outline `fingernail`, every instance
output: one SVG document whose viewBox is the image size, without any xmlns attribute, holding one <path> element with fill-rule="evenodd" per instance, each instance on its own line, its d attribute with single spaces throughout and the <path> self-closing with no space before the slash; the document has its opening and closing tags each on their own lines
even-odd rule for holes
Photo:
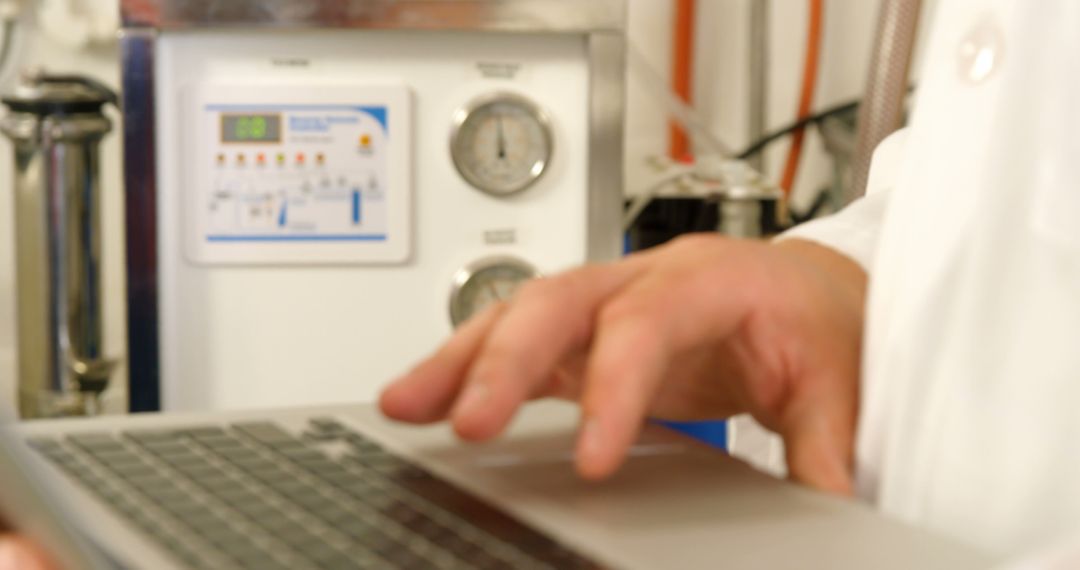
<svg viewBox="0 0 1080 570">
<path fill-rule="evenodd" d="M 17 554 L 15 551 L 15 546 L 10 540 L 2 539 L 0 542 L 0 570 L 18 570 L 18 561 Z"/>
<path fill-rule="evenodd" d="M 601 439 L 599 421 L 595 418 L 588 418 L 583 424 L 580 437 L 578 451 L 580 459 L 589 458 L 597 456 L 600 452 L 603 446 Z"/>
<path fill-rule="evenodd" d="M 472 414 L 486 407 L 490 392 L 485 384 L 475 382 L 470 384 L 461 398 L 454 412 L 455 417 Z"/>
<path fill-rule="evenodd" d="M 4 538 L 0 540 L 0 570 L 20 570 L 22 563 L 19 554 L 18 546 L 12 539 Z"/>
</svg>

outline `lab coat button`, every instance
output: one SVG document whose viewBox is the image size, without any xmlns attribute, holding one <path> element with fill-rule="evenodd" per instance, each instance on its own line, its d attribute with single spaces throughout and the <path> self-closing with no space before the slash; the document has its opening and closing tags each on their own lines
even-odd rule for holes
<svg viewBox="0 0 1080 570">
<path fill-rule="evenodd" d="M 986 17 L 963 37 L 958 54 L 959 74 L 963 80 L 975 85 L 981 84 L 991 77 L 1000 67 L 1003 59 L 1005 44 L 1004 35 L 1000 27 L 992 17 Z"/>
</svg>

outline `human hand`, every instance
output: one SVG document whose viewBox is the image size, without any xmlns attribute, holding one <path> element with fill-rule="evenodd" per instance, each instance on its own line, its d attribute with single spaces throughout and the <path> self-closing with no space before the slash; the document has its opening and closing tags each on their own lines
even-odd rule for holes
<svg viewBox="0 0 1080 570">
<path fill-rule="evenodd" d="M 590 266 L 526 284 L 510 303 L 494 306 L 464 325 L 440 350 L 387 388 L 379 401 L 384 414 L 401 421 L 424 424 L 449 419 L 464 440 L 483 441 L 499 435 L 525 400 L 553 396 L 581 402 L 582 421 L 576 453 L 579 474 L 598 480 L 612 474 L 622 464 L 646 417 L 679 420 L 716 419 L 747 412 L 785 439 L 789 472 L 795 480 L 830 492 L 850 494 L 866 275 L 854 262 L 820 245 L 794 240 L 772 245 L 698 234 L 609 265 Z"/>
<path fill-rule="evenodd" d="M 0 570 L 53 570 L 57 567 L 51 562 L 46 554 L 34 543 L 25 537 L 15 534 L 0 534 Z"/>
</svg>

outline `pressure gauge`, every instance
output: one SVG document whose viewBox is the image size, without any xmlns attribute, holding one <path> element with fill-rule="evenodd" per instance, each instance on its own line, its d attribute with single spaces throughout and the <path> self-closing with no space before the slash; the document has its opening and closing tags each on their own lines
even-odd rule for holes
<svg viewBox="0 0 1080 570">
<path fill-rule="evenodd" d="M 457 327 L 490 305 L 500 301 L 508 301 L 523 283 L 539 276 L 538 271 L 531 265 L 519 259 L 511 257 L 494 257 L 480 260 L 469 265 L 458 271 L 454 278 L 450 301 L 450 315 L 452 324 Z"/>
<path fill-rule="evenodd" d="M 548 168 L 553 150 L 553 139 L 551 125 L 547 116 L 538 106 L 522 96 L 508 93 L 496 93 L 476 100 L 455 113 L 451 144 L 451 155 L 457 170 L 468 183 L 486 193 L 496 196 L 506 196 L 522 191 L 534 184 Z"/>
</svg>

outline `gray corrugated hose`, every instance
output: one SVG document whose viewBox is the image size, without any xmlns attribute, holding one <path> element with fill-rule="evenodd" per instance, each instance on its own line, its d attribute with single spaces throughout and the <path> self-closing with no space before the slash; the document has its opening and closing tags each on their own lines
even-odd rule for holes
<svg viewBox="0 0 1080 570">
<path fill-rule="evenodd" d="M 770 0 L 754 0 L 751 5 L 750 28 L 750 63 L 749 100 L 749 140 L 754 141 L 759 140 L 766 134 L 767 126 L 766 112 L 769 89 L 769 73 L 770 59 L 769 34 Z M 750 159 L 750 163 L 757 171 L 763 171 L 764 163 L 764 153 L 759 153 Z"/>
<path fill-rule="evenodd" d="M 902 126 L 904 113 L 904 103 L 908 85 L 910 66 L 914 51 L 922 7 L 922 0 L 881 0 L 876 40 L 863 101 L 858 118 L 858 135 L 853 164 L 852 179 L 847 191 L 847 202 L 853 200 L 865 194 L 873 152 L 881 141 Z"/>
</svg>

